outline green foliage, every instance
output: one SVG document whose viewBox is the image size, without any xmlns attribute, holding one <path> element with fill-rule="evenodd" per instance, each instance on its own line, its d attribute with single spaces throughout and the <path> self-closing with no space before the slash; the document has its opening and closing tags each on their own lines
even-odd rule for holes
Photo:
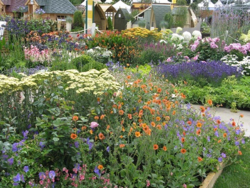
<svg viewBox="0 0 250 188">
<path fill-rule="evenodd" d="M 82 67 L 81 71 L 84 72 L 88 71 L 92 69 L 101 70 L 105 68 L 106 68 L 108 67 L 104 64 L 99 62 L 93 61 L 94 62 L 90 62 L 86 64 Z"/>
<path fill-rule="evenodd" d="M 187 1 L 185 0 L 177 0 L 176 3 L 176 5 L 187 5 Z"/>
<path fill-rule="evenodd" d="M 73 22 L 73 18 L 71 16 L 67 16 L 66 19 L 67 24 L 68 23 L 72 23 Z"/>
<path fill-rule="evenodd" d="M 138 26 L 144 28 L 145 28 L 146 24 L 146 21 L 144 20 L 139 20 L 138 22 Z"/>
<path fill-rule="evenodd" d="M 76 65 L 75 64 L 63 61 L 54 61 L 52 64 L 51 69 L 50 67 L 50 71 L 54 71 L 59 70 L 63 71 L 71 69 L 77 69 Z"/>
<path fill-rule="evenodd" d="M 87 55 L 83 55 L 78 57 L 77 57 L 71 60 L 71 64 L 75 66 L 77 69 L 78 70 L 81 72 L 83 71 L 83 67 L 87 64 L 95 62 L 95 60 L 91 57 Z"/>
<path fill-rule="evenodd" d="M 111 18 L 112 17 L 108 17 L 108 30 L 109 30 L 113 31 L 114 27 L 113 29 L 113 24 Z"/>
<path fill-rule="evenodd" d="M 74 14 L 73 21 L 74 19 L 73 23 L 73 27 L 83 27 L 83 21 L 82 12 L 80 11 L 76 11 Z"/>
<path fill-rule="evenodd" d="M 186 24 L 188 11 L 186 7 L 178 7 L 178 9 L 177 9 L 174 23 L 175 27 L 182 27 L 182 29 L 185 25 Z"/>
<path fill-rule="evenodd" d="M 80 5 L 83 1 L 84 3 L 84 0 L 70 0 L 71 3 L 76 6 L 76 5 Z"/>
<path fill-rule="evenodd" d="M 164 18 L 164 19 L 168 24 L 166 28 L 170 29 L 170 27 L 171 29 L 174 21 L 173 18 L 171 11 L 170 13 L 166 13 L 165 17 Z"/>
</svg>

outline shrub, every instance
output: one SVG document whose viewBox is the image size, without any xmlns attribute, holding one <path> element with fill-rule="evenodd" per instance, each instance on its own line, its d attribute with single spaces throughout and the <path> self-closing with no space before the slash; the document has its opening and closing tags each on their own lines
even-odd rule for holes
<svg viewBox="0 0 250 188">
<path fill-rule="evenodd" d="M 235 75 L 238 78 L 242 77 L 241 76 L 241 71 L 237 67 L 233 67 L 223 62 L 219 61 L 212 61 L 208 62 L 190 62 L 186 63 L 186 62 L 178 64 L 173 65 L 169 64 L 162 64 L 158 65 L 155 69 L 158 74 L 162 75 L 173 83 L 177 83 L 177 82 L 182 80 L 194 82 L 198 85 L 201 86 L 209 85 L 210 84 L 214 86 L 219 86 L 224 78 L 226 78 L 229 76 Z"/>
<path fill-rule="evenodd" d="M 80 71 L 82 71 L 82 69 L 84 66 L 85 65 L 89 63 L 95 62 L 95 60 L 91 57 L 87 55 L 84 55 L 77 57 L 73 59 L 72 58 L 71 64 L 72 64 Z"/>
<path fill-rule="evenodd" d="M 52 64 L 52 68 L 51 66 L 50 71 L 57 71 L 55 70 L 65 71 L 71 69 L 77 69 L 76 65 L 72 63 L 61 61 L 54 61 Z"/>
<path fill-rule="evenodd" d="M 83 27 L 83 21 L 82 12 L 80 11 L 76 11 L 74 14 L 73 20 L 74 18 L 73 25 L 75 27 Z"/>
<path fill-rule="evenodd" d="M 170 29 L 172 27 L 173 23 L 173 18 L 172 13 L 166 13 L 165 18 L 164 16 L 164 20 L 168 23 L 168 27 L 166 28 Z"/>
<path fill-rule="evenodd" d="M 108 17 L 108 30 L 109 30 L 113 31 L 114 27 L 113 29 L 113 24 L 111 18 L 112 17 Z"/>
<path fill-rule="evenodd" d="M 105 68 L 107 68 L 107 66 L 106 65 L 99 62 L 94 61 L 89 63 L 88 63 L 83 66 L 81 70 L 83 72 L 84 72 L 88 71 L 92 69 L 101 70 Z"/>
</svg>

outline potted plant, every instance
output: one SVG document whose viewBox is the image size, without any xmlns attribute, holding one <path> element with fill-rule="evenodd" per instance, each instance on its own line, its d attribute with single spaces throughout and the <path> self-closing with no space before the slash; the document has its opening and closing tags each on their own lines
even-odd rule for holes
<svg viewBox="0 0 250 188">
<path fill-rule="evenodd" d="M 70 32 L 72 27 L 73 18 L 69 16 L 67 16 L 66 19 L 66 31 Z"/>
</svg>

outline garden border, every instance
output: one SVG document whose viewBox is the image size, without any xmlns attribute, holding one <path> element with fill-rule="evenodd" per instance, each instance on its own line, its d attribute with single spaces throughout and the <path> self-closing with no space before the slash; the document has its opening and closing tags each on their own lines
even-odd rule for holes
<svg viewBox="0 0 250 188">
<path fill-rule="evenodd" d="M 216 172 L 210 172 L 202 183 L 202 185 L 198 188 L 213 188 L 214 185 L 216 181 L 221 174 L 225 166 L 225 163 L 220 163 L 217 168 L 218 171 Z"/>
</svg>

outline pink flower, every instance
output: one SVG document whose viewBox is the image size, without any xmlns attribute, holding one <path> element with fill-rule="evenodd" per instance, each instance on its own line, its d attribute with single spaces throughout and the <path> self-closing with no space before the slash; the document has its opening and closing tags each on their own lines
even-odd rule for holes
<svg viewBox="0 0 250 188">
<path fill-rule="evenodd" d="M 93 129 L 99 126 L 100 125 L 96 122 L 91 122 L 90 127 Z"/>
<path fill-rule="evenodd" d="M 149 187 L 150 185 L 150 181 L 148 180 L 146 180 L 147 184 L 146 186 Z"/>
<path fill-rule="evenodd" d="M 183 188 L 187 188 L 187 185 L 185 184 L 183 184 Z"/>
<path fill-rule="evenodd" d="M 210 45 L 210 47 L 214 49 L 219 47 L 214 43 L 216 42 L 211 42 Z"/>
<path fill-rule="evenodd" d="M 170 57 L 168 57 L 167 62 L 171 62 L 172 61 Z"/>
<path fill-rule="evenodd" d="M 197 55 L 194 57 L 193 58 L 194 61 L 198 60 L 199 55 Z"/>
</svg>

